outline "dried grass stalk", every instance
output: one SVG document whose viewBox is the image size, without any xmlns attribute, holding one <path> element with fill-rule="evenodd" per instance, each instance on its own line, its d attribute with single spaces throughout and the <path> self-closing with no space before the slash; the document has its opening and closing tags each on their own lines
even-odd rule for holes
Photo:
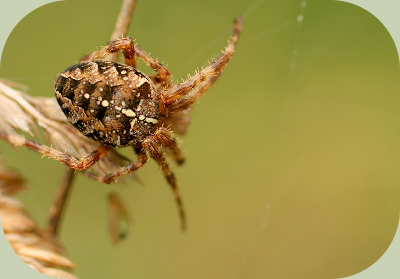
<svg viewBox="0 0 400 279">
<path fill-rule="evenodd" d="M 78 278 L 68 272 L 76 266 L 71 261 L 64 256 L 64 250 L 58 242 L 45 232 L 39 228 L 24 209 L 22 203 L 11 196 L 12 195 L 24 189 L 24 181 L 19 174 L 4 167 L 0 160 L 0 213 L 3 230 L 8 241 L 15 252 L 23 261 L 36 270 L 44 274 L 58 278 L 74 279 Z"/>
</svg>

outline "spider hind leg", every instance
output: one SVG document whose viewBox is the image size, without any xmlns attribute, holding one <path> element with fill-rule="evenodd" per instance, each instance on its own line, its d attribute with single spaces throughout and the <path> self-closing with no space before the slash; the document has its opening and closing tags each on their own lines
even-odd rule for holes
<svg viewBox="0 0 400 279">
<path fill-rule="evenodd" d="M 162 145 L 170 149 L 174 152 L 174 148 L 176 152 L 180 152 L 176 144 L 176 143 L 169 131 L 162 127 L 160 127 L 153 135 L 149 136 L 144 140 L 143 145 L 146 150 L 149 154 L 159 165 L 174 195 L 175 201 L 177 205 L 181 221 L 181 226 L 182 230 L 186 230 L 186 215 L 184 210 L 183 203 L 178 188 L 175 177 L 168 164 L 160 147 Z"/>
</svg>

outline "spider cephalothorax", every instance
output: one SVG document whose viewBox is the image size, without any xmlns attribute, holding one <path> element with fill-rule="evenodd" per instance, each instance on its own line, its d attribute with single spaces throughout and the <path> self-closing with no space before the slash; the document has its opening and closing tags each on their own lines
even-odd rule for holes
<svg viewBox="0 0 400 279">
<path fill-rule="evenodd" d="M 148 160 L 147 154 L 159 164 L 164 175 L 172 189 L 179 209 L 183 228 L 185 224 L 185 215 L 174 175 L 165 159 L 163 149 L 167 149 L 176 163 L 183 164 L 184 157 L 171 131 L 183 134 L 186 128 L 189 110 L 196 100 L 204 94 L 221 74 L 224 67 L 229 61 L 232 55 L 240 33 L 242 24 L 242 17 L 235 21 L 232 39 L 221 55 L 206 67 L 181 83 L 175 84 L 170 80 L 170 72 L 159 62 L 152 58 L 129 38 L 122 38 L 110 43 L 105 47 L 81 59 L 79 63 L 68 68 L 57 76 L 55 84 L 55 93 L 59 104 L 69 121 L 73 125 L 86 136 L 100 143 L 99 147 L 89 154 L 80 159 L 30 140 L 17 140 L 13 137 L 1 134 L 0 136 L 15 144 L 25 146 L 60 161 L 73 169 L 84 170 L 89 168 L 109 153 L 111 149 L 117 147 L 132 146 L 137 156 L 137 160 L 103 177 L 92 174 L 89 176 L 105 183 L 109 183 L 121 176 L 135 171 L 143 166 Z M 158 73 L 152 76 L 148 76 L 136 69 L 136 56 Z M 110 54 L 120 52 L 124 55 L 125 64 L 100 59 Z"/>
</svg>

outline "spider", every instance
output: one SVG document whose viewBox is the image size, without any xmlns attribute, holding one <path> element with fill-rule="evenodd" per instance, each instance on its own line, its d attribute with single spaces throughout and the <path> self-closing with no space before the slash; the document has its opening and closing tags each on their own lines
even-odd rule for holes
<svg viewBox="0 0 400 279">
<path fill-rule="evenodd" d="M 158 163 L 173 192 L 178 207 L 183 229 L 185 225 L 185 215 L 181 198 L 177 186 L 176 179 L 165 158 L 163 149 L 167 149 L 176 163 L 180 165 L 184 162 L 184 157 L 170 128 L 180 124 L 183 118 L 183 113 L 187 113 L 196 100 L 205 93 L 221 74 L 224 67 L 229 61 L 233 53 L 241 31 L 243 17 L 239 17 L 234 23 L 233 35 L 227 46 L 220 56 L 206 67 L 181 83 L 175 84 L 169 79 L 171 75 L 167 68 L 151 57 L 129 38 L 117 39 L 106 46 L 84 57 L 76 64 L 66 69 L 56 77 L 55 86 L 55 95 L 60 106 L 70 123 L 86 136 L 100 143 L 99 147 L 89 154 L 79 159 L 49 147 L 27 139 L 22 143 L 18 143 L 59 161 L 71 168 L 84 171 L 103 158 L 113 148 L 132 146 L 137 156 L 137 160 L 113 172 L 102 177 L 91 175 L 95 179 L 105 183 L 109 183 L 126 174 L 134 172 L 143 166 L 148 160 L 147 154 Z M 136 69 L 136 56 L 157 72 L 150 77 Z M 114 53 L 122 53 L 126 64 L 100 59 Z"/>
</svg>

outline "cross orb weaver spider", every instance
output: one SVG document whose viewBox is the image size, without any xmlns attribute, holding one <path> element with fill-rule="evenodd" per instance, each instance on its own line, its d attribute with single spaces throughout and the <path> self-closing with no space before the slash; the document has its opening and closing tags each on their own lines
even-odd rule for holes
<svg viewBox="0 0 400 279">
<path fill-rule="evenodd" d="M 79 63 L 68 68 L 58 75 L 55 82 L 55 95 L 62 110 L 72 124 L 86 136 L 100 143 L 99 147 L 89 154 L 80 159 L 67 154 L 29 140 L 19 144 L 34 150 L 59 161 L 74 169 L 81 170 L 86 170 L 105 156 L 113 148 L 132 146 L 137 156 L 137 160 L 103 177 L 91 176 L 101 182 L 110 183 L 119 177 L 137 170 L 147 162 L 147 154 L 158 163 L 165 177 L 173 192 L 179 210 L 183 229 L 185 225 L 185 217 L 183 206 L 174 175 L 165 159 L 162 148 L 168 149 L 172 157 L 178 165 L 183 163 L 184 157 L 174 137 L 169 129 L 170 125 L 181 120 L 180 112 L 187 111 L 209 88 L 221 74 L 224 67 L 229 61 L 239 37 L 242 25 L 242 16 L 234 22 L 234 30 L 232 38 L 221 55 L 206 67 L 181 83 L 173 84 L 170 78 L 170 72 L 159 62 L 152 58 L 129 38 L 117 39 L 106 46 L 81 59 Z M 154 76 L 148 76 L 136 69 L 136 56 L 157 72 Z M 98 60 L 112 53 L 122 53 L 126 64 L 110 61 Z"/>
</svg>

